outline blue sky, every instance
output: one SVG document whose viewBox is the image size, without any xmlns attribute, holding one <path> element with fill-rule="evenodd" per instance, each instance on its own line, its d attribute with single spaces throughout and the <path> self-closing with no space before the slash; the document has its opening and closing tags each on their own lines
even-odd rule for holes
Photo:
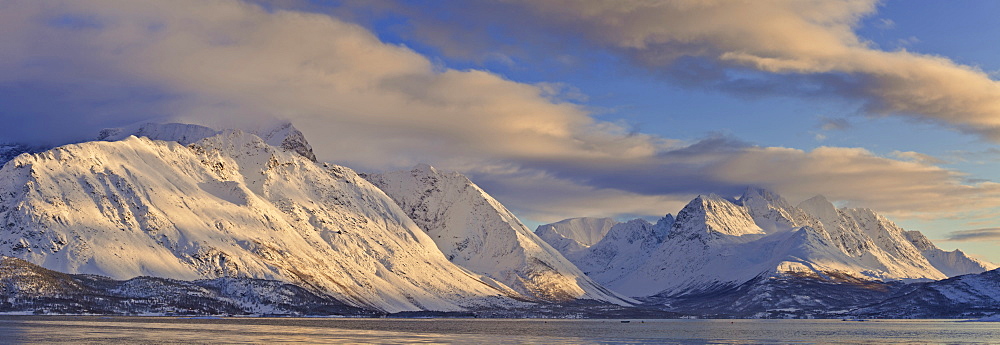
<svg viewBox="0 0 1000 345">
<path fill-rule="evenodd" d="M 101 128 L 148 121 L 181 121 L 220 127 L 251 128 L 270 121 L 289 120 L 306 133 L 320 158 L 366 172 L 404 169 L 421 162 L 467 174 L 531 225 L 577 216 L 652 217 L 675 212 L 697 194 L 736 195 L 749 184 L 773 189 L 794 202 L 822 193 L 842 206 L 875 208 L 909 230 L 921 230 L 945 249 L 960 248 L 1000 263 L 1000 185 L 995 184 L 1000 156 L 1000 94 L 998 48 L 1000 3 L 989 1 L 735 1 L 712 5 L 695 1 L 648 2 L 616 1 L 363 1 L 176 1 L 1 1 L 0 34 L 0 117 L 7 125 L 0 133 L 6 140 L 56 144 L 87 138 Z"/>
<path fill-rule="evenodd" d="M 454 55 L 411 34 L 413 28 L 422 24 L 411 18 L 394 13 L 366 22 L 384 41 L 407 46 L 452 68 L 489 70 L 512 80 L 526 83 L 559 82 L 580 95 L 569 100 L 594 109 L 595 116 L 605 121 L 621 121 L 637 131 L 690 141 L 721 135 L 763 146 L 776 146 L 811 150 L 821 146 L 860 147 L 882 156 L 892 157 L 899 152 L 913 152 L 929 155 L 936 165 L 964 173 L 968 179 L 993 180 L 998 171 L 994 142 L 941 125 L 866 112 L 857 100 L 840 97 L 807 97 L 779 94 L 747 96 L 672 81 L 631 65 L 620 56 L 604 50 L 568 46 L 553 52 L 545 46 L 519 46 L 515 56 L 506 56 L 507 45 L 517 46 L 516 40 L 494 37 L 503 47 L 492 51 L 488 46 L 470 55 Z M 1000 26 L 994 18 L 1000 11 L 1000 3 L 987 1 L 942 2 L 938 1 L 885 1 L 878 4 L 874 12 L 863 17 L 855 27 L 856 34 L 878 49 L 891 51 L 904 50 L 941 56 L 961 64 L 977 67 L 995 77 L 1000 71 L 999 51 L 993 41 L 1000 36 Z M 920 229 L 944 240 L 947 231 L 972 229 L 991 222 L 971 222 L 947 219 L 904 218 L 896 220 L 910 229 Z M 438 9 L 425 14 L 445 23 L 455 14 Z M 990 255 L 995 243 L 975 245 L 976 251 Z M 957 243 L 938 241 L 944 247 L 963 246 Z"/>
</svg>

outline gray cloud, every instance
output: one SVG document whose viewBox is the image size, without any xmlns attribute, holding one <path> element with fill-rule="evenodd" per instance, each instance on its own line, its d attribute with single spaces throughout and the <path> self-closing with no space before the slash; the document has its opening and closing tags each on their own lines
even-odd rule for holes
<svg viewBox="0 0 1000 345">
<path fill-rule="evenodd" d="M 964 230 L 949 232 L 947 240 L 952 241 L 1000 241 L 1000 228 L 984 228 L 982 229 Z"/>
<path fill-rule="evenodd" d="M 820 129 L 826 131 L 845 130 L 853 127 L 847 119 L 843 118 L 836 118 L 820 117 Z"/>
<path fill-rule="evenodd" d="M 976 200 L 976 210 L 1000 206 L 1000 184 L 987 181 L 967 181 L 963 174 L 938 167 L 926 159 L 897 160 L 879 156 L 867 150 L 855 148 L 821 147 L 811 151 L 774 147 L 748 146 L 744 143 L 717 138 L 710 138 L 682 148 L 662 151 L 657 157 L 635 162 L 560 161 L 523 163 L 525 167 L 546 171 L 552 176 L 599 188 L 626 191 L 641 195 L 688 195 L 714 192 L 723 195 L 737 195 L 748 185 L 770 188 L 793 200 L 803 200 L 816 194 L 823 194 L 834 200 L 841 200 L 851 207 L 870 207 L 899 216 L 913 217 L 940 216 L 970 211 L 969 200 Z"/>
</svg>

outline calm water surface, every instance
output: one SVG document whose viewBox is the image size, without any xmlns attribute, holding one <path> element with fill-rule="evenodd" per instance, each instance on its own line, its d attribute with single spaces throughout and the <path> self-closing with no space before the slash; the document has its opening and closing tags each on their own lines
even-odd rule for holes
<svg viewBox="0 0 1000 345">
<path fill-rule="evenodd" d="M 836 320 L 633 320 L 629 323 L 622 323 L 618 320 L 560 320 L 394 319 L 270 318 L 185 319 L 173 317 L 69 317 L 47 316 L 1 316 L 0 321 L 0 344 L 234 344 L 315 343 L 444 344 L 624 344 L 647 343 L 714 344 L 826 344 L 831 343 L 848 344 L 895 343 L 915 344 L 1000 344 L 1000 323 L 960 322 L 949 320 L 882 320 L 862 322 L 848 322 Z"/>
</svg>

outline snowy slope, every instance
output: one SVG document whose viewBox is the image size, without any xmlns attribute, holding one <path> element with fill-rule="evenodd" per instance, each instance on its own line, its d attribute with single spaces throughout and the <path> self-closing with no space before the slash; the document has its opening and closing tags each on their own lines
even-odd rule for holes
<svg viewBox="0 0 1000 345">
<path fill-rule="evenodd" d="M 998 266 L 994 264 L 978 260 L 968 256 L 960 250 L 946 251 L 939 248 L 935 245 L 924 235 L 918 231 L 906 231 L 904 234 L 909 241 L 914 245 L 933 266 L 949 277 L 953 277 L 961 275 L 970 274 L 981 273 L 985 271 L 996 269 Z"/>
<path fill-rule="evenodd" d="M 367 179 L 387 193 L 433 239 L 444 254 L 453 262 L 472 271 L 488 276 L 510 287 L 527 298 L 546 301 L 567 301 L 575 299 L 590 299 L 626 305 L 628 301 L 603 288 L 585 275 L 557 251 L 540 239 L 503 206 L 463 175 L 456 173 L 443 173 L 423 163 L 411 170 L 369 175 Z"/>
<path fill-rule="evenodd" d="M 0 254 L 20 258 L 60 272 L 99 274 L 122 280 L 142 275 L 189 280 L 220 277 L 248 277 L 286 281 L 327 294 L 352 305 L 389 311 L 412 310 L 457 310 L 486 303 L 512 303 L 501 287 L 447 261 L 433 242 L 388 196 L 346 167 L 314 163 L 300 155 L 270 146 L 257 136 L 237 131 L 227 131 L 189 145 L 132 137 L 117 142 L 92 142 L 63 146 L 37 154 L 19 156 L 0 169 L 0 220 L 6 225 L 0 235 Z"/>
<path fill-rule="evenodd" d="M 554 223 L 541 225 L 536 228 L 535 234 L 565 256 L 569 256 L 587 248 L 597 243 L 618 223 L 610 218 L 580 217 L 582 218 L 573 218 Z"/>
</svg>

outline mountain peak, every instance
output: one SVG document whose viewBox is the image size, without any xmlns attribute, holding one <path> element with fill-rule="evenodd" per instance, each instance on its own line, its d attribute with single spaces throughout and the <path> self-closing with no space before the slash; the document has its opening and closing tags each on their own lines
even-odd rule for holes
<svg viewBox="0 0 1000 345">
<path fill-rule="evenodd" d="M 428 164 L 424 163 L 419 163 L 412 168 L 410 172 L 419 173 L 426 175 L 435 175 L 439 174 L 438 170 L 432 166 Z"/>
<path fill-rule="evenodd" d="M 748 187 L 737 203 L 744 206 L 757 224 L 767 233 L 772 233 L 790 230 L 801 226 L 820 227 L 819 221 L 799 208 L 793 206 L 783 197 L 772 191 L 757 187 Z"/>
<path fill-rule="evenodd" d="M 289 122 L 284 122 L 270 129 L 264 129 L 253 132 L 263 139 L 268 145 L 279 147 L 287 151 L 294 152 L 316 163 L 317 159 L 311 146 L 306 139 L 303 133 L 296 128 Z"/>
<path fill-rule="evenodd" d="M 799 208 L 812 215 L 825 224 L 830 223 L 840 217 L 837 209 L 824 195 L 818 195 L 802 202 L 798 206 Z"/>
<path fill-rule="evenodd" d="M 758 206 L 763 206 L 782 209 L 788 209 L 793 207 L 789 202 L 776 192 L 766 189 L 758 187 L 748 187 L 740 198 L 738 204 L 751 208 Z"/>
<path fill-rule="evenodd" d="M 711 235 L 714 239 L 721 235 L 738 236 L 753 234 L 764 234 L 763 230 L 757 226 L 745 208 L 737 205 L 715 194 L 706 195 L 700 195 L 686 205 L 677 215 L 670 232 L 670 237 L 680 236 L 691 239 L 696 238 L 707 240 L 703 235 Z"/>
</svg>

